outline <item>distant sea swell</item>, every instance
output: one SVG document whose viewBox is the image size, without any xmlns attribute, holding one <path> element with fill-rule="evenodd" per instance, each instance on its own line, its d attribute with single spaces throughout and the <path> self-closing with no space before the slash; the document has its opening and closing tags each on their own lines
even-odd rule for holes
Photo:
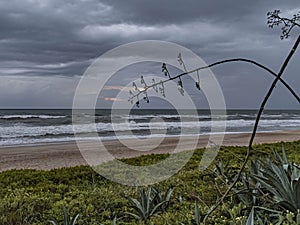
<svg viewBox="0 0 300 225">
<path fill-rule="evenodd" d="M 152 137 L 189 135 L 210 134 L 211 119 L 210 110 L 199 110 L 197 115 L 190 114 L 187 110 L 181 118 L 175 110 L 140 110 L 132 111 L 130 115 L 127 115 L 121 111 L 113 115 L 114 127 L 111 123 L 111 114 L 110 110 L 97 110 L 94 117 L 99 138 L 106 140 L 112 140 L 118 138 L 130 139 L 137 136 L 141 138 Z M 31 144 L 51 142 L 62 142 L 75 140 L 72 122 L 72 110 L 0 110 L 0 146 L 5 146 Z M 283 130 L 300 130 L 300 111 L 294 110 L 287 111 L 269 110 L 264 113 L 260 122 L 259 127 L 260 132 L 278 131 Z M 226 133 L 240 133 L 251 132 L 256 115 L 256 111 L 250 110 L 228 110 L 226 116 L 221 116 L 214 122 L 214 126 L 218 127 L 226 119 Z M 74 125 L 79 132 L 83 135 L 82 139 L 91 139 L 92 124 L 87 124 L 83 123 Z M 83 111 L 80 116 L 85 117 L 90 116 Z M 116 137 L 115 132 L 119 135 Z"/>
</svg>

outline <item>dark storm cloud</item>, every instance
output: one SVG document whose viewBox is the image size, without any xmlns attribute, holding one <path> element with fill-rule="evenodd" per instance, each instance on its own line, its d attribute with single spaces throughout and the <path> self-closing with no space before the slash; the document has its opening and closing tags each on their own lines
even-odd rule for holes
<svg viewBox="0 0 300 225">
<path fill-rule="evenodd" d="M 88 43 L 78 37 L 77 32 L 85 26 L 94 22 L 102 21 L 103 17 L 106 17 L 105 12 L 110 8 L 95 1 L 89 3 L 79 2 L 75 3 L 64 1 L 2 1 L 0 4 L 1 13 L 0 14 L 0 56 L 2 60 L 14 60 L 46 64 L 57 63 L 64 63 L 72 61 L 84 60 L 96 56 L 95 46 L 98 45 Z M 92 18 L 97 18 L 97 21 Z"/>
<path fill-rule="evenodd" d="M 122 1 L 99 1 L 95 0 L 87 1 L 43 1 L 33 0 L 15 1 L 1 1 L 0 6 L 0 60 L 6 60 L 31 61 L 37 63 L 64 63 L 72 61 L 85 60 L 98 56 L 104 51 L 123 43 L 134 40 L 149 39 L 161 39 L 173 41 L 190 46 L 206 46 L 212 43 L 219 45 L 220 49 L 228 47 L 238 47 L 236 41 L 242 41 L 236 36 L 253 35 L 253 31 L 263 30 L 261 35 L 265 34 L 265 14 L 268 9 L 273 9 L 274 5 L 287 8 L 287 4 L 274 1 L 246 1 L 241 4 L 235 0 L 223 1 L 196 1 L 192 0 L 184 1 L 175 0 L 163 1 L 134 0 Z M 290 4 L 289 8 L 293 8 L 297 3 Z M 262 20 L 257 21 L 257 17 Z"/>
<path fill-rule="evenodd" d="M 56 77 L 65 77 L 66 87 L 71 88 L 71 83 L 76 87 L 76 82 L 70 82 L 69 78 L 78 79 L 94 59 L 106 51 L 125 43 L 138 40 L 151 39 L 172 41 L 189 48 L 198 54 L 209 63 L 221 59 L 241 56 L 256 59 L 277 70 L 285 55 L 281 52 L 287 52 L 293 40 L 294 34 L 290 40 L 281 42 L 279 38 L 279 30 L 270 30 L 266 25 L 266 12 L 279 8 L 284 12 L 290 13 L 300 9 L 298 1 L 261 0 L 248 1 L 226 0 L 206 1 L 186 0 L 166 0 L 162 1 L 138 0 L 119 1 L 115 0 L 22 0 L 0 1 L 0 73 L 1 85 L 5 86 L 11 76 L 16 76 L 10 84 L 12 88 L 1 89 L 1 96 L 10 95 L 12 100 L 14 95 L 22 89 L 25 99 L 27 91 L 31 89 L 26 87 L 26 77 L 49 77 L 45 80 L 41 79 L 46 95 L 50 91 L 49 87 L 55 89 L 54 82 L 58 82 Z M 224 89 L 232 90 L 237 86 L 244 85 L 243 81 L 235 80 L 242 73 L 260 73 L 250 67 L 228 67 L 214 70 L 221 81 L 224 73 L 234 78 L 235 87 L 228 80 L 224 80 Z M 53 99 L 59 97 L 52 90 L 49 98 Z M 289 72 L 293 75 L 298 67 L 292 66 Z M 0 106 L 5 104 L 7 98 L 1 97 Z M 294 82 L 300 81 L 292 75 L 289 79 Z M 27 103 L 33 98 L 28 94 Z M 266 86 L 269 81 L 260 80 Z M 28 80 L 28 85 L 32 85 L 32 80 Z M 22 84 L 18 86 L 18 81 L 22 80 Z M 70 106 L 70 101 L 65 105 Z M 58 87 L 64 87 L 61 83 Z M 252 86 L 248 86 L 249 91 Z"/>
<path fill-rule="evenodd" d="M 137 0 L 119 1 L 112 1 L 106 0 L 105 3 L 112 5 L 119 15 L 128 22 L 144 24 L 175 24 L 187 23 L 200 20 L 205 21 L 210 21 L 224 23 L 224 22 L 240 20 L 242 18 L 246 18 L 255 11 L 259 13 L 261 12 L 265 13 L 266 5 L 270 10 L 275 4 L 278 8 L 286 4 L 279 1 L 259 1 L 259 0 L 239 2 L 235 0 L 229 0 L 225 1 L 221 0 L 209 1 L 208 0 L 202 1 L 188 0 L 184 1 L 180 0 L 156 1 L 147 0 L 141 1 Z"/>
</svg>

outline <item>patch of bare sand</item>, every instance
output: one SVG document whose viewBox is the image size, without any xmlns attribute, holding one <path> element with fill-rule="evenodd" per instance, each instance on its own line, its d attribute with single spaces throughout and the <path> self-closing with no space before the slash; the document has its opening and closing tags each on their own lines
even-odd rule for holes
<svg viewBox="0 0 300 225">
<path fill-rule="evenodd" d="M 68 143 L 52 143 L 41 145 L 22 146 L 4 147 L 0 148 L 0 171 L 3 171 L 13 169 L 37 169 L 46 170 L 65 167 L 70 167 L 87 164 L 75 142 L 70 142 Z M 118 141 L 105 141 L 104 143 L 107 150 L 116 158 L 128 158 L 146 154 L 171 153 L 173 152 L 178 142 L 178 138 L 174 137 L 164 138 L 162 143 L 156 148 L 150 151 L 136 151 L 129 149 Z M 283 131 L 281 132 L 258 133 L 255 139 L 255 144 L 272 143 L 284 141 L 285 142 L 300 140 L 300 131 Z M 248 144 L 250 136 L 250 134 L 226 134 L 223 143 L 224 146 L 244 146 Z M 86 150 L 87 151 L 91 152 L 91 157 L 101 154 L 104 150 L 99 148 L 95 142 L 85 142 Z M 188 146 L 197 137 L 182 137 L 181 140 L 183 144 L 179 151 L 188 150 L 183 146 Z M 197 148 L 204 147 L 208 144 L 208 136 L 200 136 L 198 141 Z M 145 139 L 142 146 L 146 148 L 158 142 L 156 138 L 151 139 Z M 104 157 L 100 160 L 104 162 L 111 159 L 111 157 Z"/>
</svg>

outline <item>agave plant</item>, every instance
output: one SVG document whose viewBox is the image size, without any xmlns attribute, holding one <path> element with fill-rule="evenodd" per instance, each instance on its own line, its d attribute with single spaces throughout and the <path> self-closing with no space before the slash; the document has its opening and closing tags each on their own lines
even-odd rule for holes
<svg viewBox="0 0 300 225">
<path fill-rule="evenodd" d="M 253 179 L 259 183 L 259 191 L 265 195 L 269 197 L 269 201 L 283 209 L 296 213 L 299 208 L 300 210 L 300 168 L 295 164 L 288 161 L 286 155 L 284 148 L 283 149 L 283 158 L 276 152 L 274 152 L 274 160 L 268 159 L 264 161 L 260 161 L 256 164 L 252 164 L 251 169 L 252 173 L 250 175 Z"/>
<path fill-rule="evenodd" d="M 135 218 L 143 221 L 146 222 L 153 216 L 157 215 L 162 212 L 163 212 L 168 208 L 170 199 L 173 191 L 172 187 L 164 194 L 158 189 L 150 187 L 146 192 L 144 189 L 140 190 L 139 197 L 139 199 L 132 198 L 128 198 L 129 200 L 130 206 L 134 209 L 135 213 L 127 212 L 125 213 Z"/>
<path fill-rule="evenodd" d="M 75 225 L 77 218 L 78 220 L 79 214 L 74 215 L 73 218 L 71 218 L 69 213 L 65 207 L 63 207 L 63 225 Z M 48 221 L 54 225 L 59 225 L 58 221 L 57 220 L 53 218 Z"/>
<path fill-rule="evenodd" d="M 204 212 L 203 214 L 202 212 L 196 202 L 195 204 L 194 213 L 194 217 L 191 222 L 192 222 L 193 225 L 201 225 L 203 224 L 203 220 L 205 216 Z"/>
<path fill-rule="evenodd" d="M 254 159 L 249 166 L 249 170 L 244 172 L 239 178 L 238 185 L 233 190 L 241 203 L 245 205 L 242 215 L 246 216 L 247 220 L 246 224 L 260 224 L 262 225 L 277 221 L 278 224 L 281 224 L 279 219 L 283 210 L 287 210 L 293 213 L 297 213 L 297 210 L 300 210 L 300 167 L 293 163 L 288 161 L 284 147 L 282 147 L 282 156 L 274 150 L 272 160 L 271 158 L 263 159 Z M 214 169 L 214 174 L 221 179 L 225 185 L 232 182 L 233 178 L 228 168 L 221 163 Z"/>
<path fill-rule="evenodd" d="M 159 211 L 162 212 L 166 211 L 169 206 L 171 195 L 172 197 L 173 189 L 171 188 L 169 188 L 167 192 L 164 195 L 159 189 L 155 188 L 152 189 L 153 193 L 153 201 L 154 205 L 158 205 L 163 202 L 165 202 L 159 206 Z"/>
</svg>

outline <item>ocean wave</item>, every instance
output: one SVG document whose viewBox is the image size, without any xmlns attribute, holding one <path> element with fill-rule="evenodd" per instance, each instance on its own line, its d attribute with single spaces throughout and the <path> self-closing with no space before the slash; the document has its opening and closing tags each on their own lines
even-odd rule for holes
<svg viewBox="0 0 300 225">
<path fill-rule="evenodd" d="M 16 119 L 55 119 L 64 118 L 68 117 L 64 115 L 64 116 L 45 115 L 2 115 L 4 116 L 0 116 L 0 119 L 5 119 L 9 120 Z"/>
<path fill-rule="evenodd" d="M 10 145 L 68 141 L 72 141 L 78 138 L 88 140 L 95 137 L 95 133 L 103 140 L 123 139 L 124 138 L 129 139 L 139 137 L 143 138 L 154 137 L 177 136 L 187 136 L 203 134 L 218 133 L 226 122 L 226 133 L 240 133 L 251 132 L 254 126 L 256 111 L 246 112 L 248 111 L 231 112 L 226 115 L 216 115 L 212 121 L 210 112 L 204 112 L 194 115 L 189 112 L 179 116 L 176 111 L 167 112 L 153 111 L 138 112 L 134 114 L 128 115 L 122 113 L 110 116 L 110 112 L 96 113 L 96 115 L 91 115 L 87 113 L 79 115 L 75 118 L 78 124 L 72 122 L 72 114 L 68 111 L 29 111 L 27 115 L 22 111 L 1 112 L 0 117 L 0 145 Z M 300 112 L 281 113 L 277 111 L 263 114 L 259 124 L 258 131 L 266 132 L 280 130 L 296 130 L 300 129 Z M 73 135 L 76 131 L 76 137 Z M 111 121 L 115 122 L 112 125 Z"/>
<path fill-rule="evenodd" d="M 165 114 L 159 114 L 155 115 L 131 115 L 121 117 L 124 118 L 126 120 L 139 120 L 156 118 L 169 119 L 179 119 L 183 118 L 194 119 L 210 119 L 211 117 L 211 115 L 199 115 L 191 114 L 193 115 L 185 114 L 173 114 L 175 115 L 169 114 L 171 115 Z M 226 119 L 227 117 L 227 115 L 215 115 L 214 118 L 223 119 L 221 118 Z"/>
<path fill-rule="evenodd" d="M 0 127 L 0 137 L 5 138 L 12 138 L 28 136 L 34 137 L 52 135 L 70 135 L 75 133 L 87 133 L 96 132 L 100 133 L 111 132 L 118 132 L 150 130 L 157 131 L 182 129 L 183 131 L 190 130 L 198 131 L 201 129 L 208 129 L 212 127 L 221 128 L 226 125 L 227 129 L 234 130 L 249 128 L 253 127 L 254 123 L 254 120 L 237 119 L 239 120 L 228 120 L 200 121 L 162 122 L 138 122 L 134 121 L 118 123 L 77 124 L 73 125 L 72 124 L 51 126 L 27 126 L 22 124 L 11 126 L 4 126 Z M 285 120 L 273 120 L 270 119 L 266 120 L 261 120 L 259 124 L 259 129 L 270 128 L 274 128 L 295 127 L 300 129 L 300 120 L 295 119 Z"/>
</svg>

